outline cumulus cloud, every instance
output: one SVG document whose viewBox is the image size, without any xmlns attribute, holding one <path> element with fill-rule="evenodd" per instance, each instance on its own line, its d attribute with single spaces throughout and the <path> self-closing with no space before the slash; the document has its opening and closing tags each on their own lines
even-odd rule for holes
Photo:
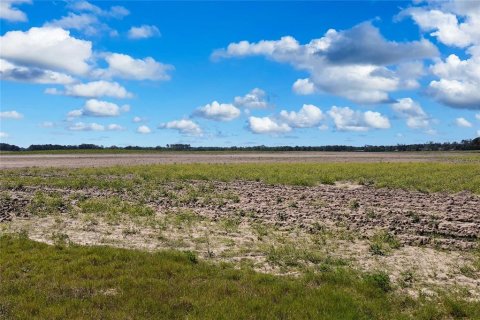
<svg viewBox="0 0 480 320">
<path fill-rule="evenodd" d="M 185 135 L 198 136 L 202 135 L 204 133 L 203 132 L 200 126 L 192 120 L 183 119 L 181 120 L 176 120 L 161 124 L 158 128 L 167 129 L 171 129 L 176 130 L 180 133 Z"/>
<path fill-rule="evenodd" d="M 211 55 L 214 59 L 238 57 L 261 56 L 282 63 L 289 63 L 298 69 L 310 72 L 310 78 L 297 80 L 293 87 L 299 93 L 308 94 L 316 91 L 338 95 L 359 103 L 373 103 L 392 102 L 388 92 L 404 89 L 417 79 L 404 79 L 405 74 L 397 73 L 395 69 L 388 66 L 398 65 L 410 60 L 428 58 L 437 56 L 438 50 L 427 40 L 399 43 L 385 40 L 376 28 L 369 23 L 364 23 L 346 31 L 328 30 L 323 37 L 311 40 L 308 44 L 301 45 L 295 38 L 288 36 L 283 37 L 279 40 L 263 40 L 256 43 L 245 41 L 229 44 L 226 49 L 217 50 Z M 354 36 L 361 36 L 364 41 L 355 41 Z"/>
<path fill-rule="evenodd" d="M 406 123 L 408 127 L 416 129 L 422 128 L 426 128 L 430 127 L 431 123 L 431 119 L 425 112 L 419 104 L 410 98 L 403 98 L 394 103 L 391 105 L 396 114 L 401 117 L 406 119 Z"/>
<path fill-rule="evenodd" d="M 10 119 L 19 120 L 23 118 L 23 115 L 20 113 L 14 110 L 10 111 L 4 111 L 0 112 L 0 119 Z"/>
<path fill-rule="evenodd" d="M 86 13 L 82 14 L 78 14 L 70 12 L 65 16 L 59 19 L 53 20 L 44 24 L 44 26 L 49 27 L 56 27 L 68 30 L 75 30 L 83 32 L 86 35 L 92 36 L 98 34 L 100 30 L 109 29 L 107 25 L 101 24 L 97 17 L 95 15 Z"/>
<path fill-rule="evenodd" d="M 125 130 L 125 128 L 117 124 L 101 125 L 102 124 L 92 123 L 77 122 L 77 123 L 71 125 L 66 129 L 73 131 L 121 131 Z"/>
<path fill-rule="evenodd" d="M 109 97 L 121 99 L 128 98 L 132 97 L 132 94 L 126 90 L 123 86 L 116 82 L 112 82 L 102 80 L 85 83 L 75 84 L 66 86 L 64 91 L 60 91 L 54 88 L 47 88 L 44 93 L 51 94 L 60 94 L 70 96 L 86 98 L 97 98 L 106 96 Z"/>
<path fill-rule="evenodd" d="M 112 36 L 118 35 L 118 32 L 109 27 L 106 23 L 101 22 L 99 18 L 113 18 L 120 19 L 129 14 L 129 11 L 123 7 L 119 6 L 114 6 L 109 9 L 111 10 L 104 10 L 86 1 L 75 1 L 68 4 L 68 8 L 77 12 L 69 12 L 67 15 L 55 20 L 50 21 L 44 24 L 44 26 L 54 27 L 58 27 L 69 30 L 76 30 L 88 36 L 95 36 L 107 32 Z"/>
<path fill-rule="evenodd" d="M 239 117 L 241 113 L 240 110 L 233 105 L 229 104 L 220 103 L 214 100 L 212 103 L 196 109 L 194 115 L 208 119 L 218 121 L 230 121 Z"/>
<path fill-rule="evenodd" d="M 135 59 L 128 55 L 116 53 L 110 53 L 105 56 L 105 59 L 108 64 L 108 68 L 96 70 L 95 73 L 97 76 L 110 78 L 115 77 L 134 80 L 142 80 L 163 81 L 170 80 L 171 77 L 169 73 L 175 68 L 172 65 L 160 63 L 149 57 L 142 59 Z"/>
<path fill-rule="evenodd" d="M 130 14 L 130 13 L 125 7 L 121 6 L 112 6 L 109 10 L 105 10 L 87 1 L 75 1 L 68 4 L 68 8 L 74 11 L 85 12 L 89 12 L 100 16 L 111 17 L 118 19 L 120 19 Z"/>
<path fill-rule="evenodd" d="M 478 114 L 475 114 L 475 118 L 480 121 L 480 113 L 476 113 Z"/>
<path fill-rule="evenodd" d="M 430 68 L 433 75 L 439 78 L 430 82 L 426 92 L 441 103 L 454 108 L 480 109 L 480 93 L 478 89 L 480 85 L 480 3 L 476 1 L 454 1 L 437 1 L 419 2 L 420 6 L 413 7 L 403 10 L 398 17 L 402 18 L 408 16 L 412 18 L 422 31 L 426 32 L 445 45 L 465 49 L 470 58 L 462 59 L 456 54 L 452 54 L 444 60 L 439 60 Z"/>
<path fill-rule="evenodd" d="M 323 112 L 317 107 L 313 105 L 309 104 L 304 104 L 298 112 L 282 110 L 280 113 L 280 118 L 292 128 L 307 128 L 314 127 L 319 125 L 321 121 L 325 119 Z"/>
<path fill-rule="evenodd" d="M 371 129 L 386 129 L 390 128 L 390 122 L 387 117 L 382 115 L 378 112 L 369 111 L 363 112 L 359 111 L 355 111 L 348 107 L 341 107 L 333 106 L 328 112 L 329 116 L 333 119 L 336 129 L 342 131 L 367 131 Z"/>
<path fill-rule="evenodd" d="M 292 131 L 292 129 L 289 125 L 285 123 L 281 123 L 269 117 L 256 117 L 252 116 L 248 118 L 248 126 L 251 132 L 258 134 L 283 134 Z"/>
<path fill-rule="evenodd" d="M 156 26 L 152 25 L 141 25 L 143 26 L 135 27 L 131 27 L 128 32 L 128 38 L 133 39 L 143 39 L 161 35 L 159 30 Z"/>
<path fill-rule="evenodd" d="M 146 119 L 138 116 L 136 116 L 131 120 L 135 123 L 138 123 L 146 121 Z"/>
<path fill-rule="evenodd" d="M 439 61 L 431 67 L 432 73 L 440 78 L 430 82 L 427 92 L 434 98 L 440 102 L 451 107 L 457 108 L 476 109 L 480 109 L 480 82 L 480 46 L 477 50 L 473 49 L 469 51 L 473 55 L 468 59 L 462 60 L 454 54 L 450 55 L 445 61 Z"/>
<path fill-rule="evenodd" d="M 297 79 L 292 86 L 292 90 L 297 94 L 302 95 L 307 95 L 312 94 L 316 92 L 315 85 L 310 79 L 306 78 L 307 79 Z"/>
<path fill-rule="evenodd" d="M 33 67 L 18 66 L 7 61 L 3 59 L 0 59 L 0 79 L 5 80 L 11 81 L 32 83 L 45 84 L 67 84 L 72 83 L 76 80 L 67 74 L 56 72 L 49 70 L 44 70 L 39 68 Z"/>
<path fill-rule="evenodd" d="M 85 103 L 82 109 L 73 110 L 68 113 L 67 116 L 70 119 L 77 117 L 83 116 L 102 117 L 114 117 L 120 115 L 121 111 L 126 112 L 131 108 L 127 104 L 121 107 L 114 103 L 109 102 L 95 99 L 88 99 Z"/>
<path fill-rule="evenodd" d="M 141 134 L 146 134 L 151 133 L 151 129 L 147 126 L 145 125 L 141 125 L 143 126 L 139 126 L 136 131 Z"/>
<path fill-rule="evenodd" d="M 255 88 L 252 90 L 244 96 L 238 96 L 234 98 L 234 105 L 238 107 L 241 107 L 253 109 L 260 109 L 268 107 L 267 96 L 265 91 L 261 89 L 257 88 Z"/>
<path fill-rule="evenodd" d="M 26 14 L 22 11 L 15 7 L 16 5 L 20 5 L 25 3 L 30 4 L 32 0 L 4 0 L 0 1 L 0 19 L 3 19 L 8 21 L 19 22 L 24 22 L 28 20 Z"/>
<path fill-rule="evenodd" d="M 338 32 L 331 31 L 327 33 L 329 45 L 326 49 L 320 48 L 319 54 L 325 54 L 328 60 L 336 64 L 356 64 L 379 65 L 390 65 L 397 64 L 401 62 L 415 60 L 437 56 L 438 52 L 437 48 L 430 42 L 424 39 L 405 43 L 401 43 L 385 40 L 378 30 L 369 21 L 358 25 L 349 30 Z"/>
<path fill-rule="evenodd" d="M 480 4 L 476 1 L 429 1 L 427 4 L 419 7 L 412 7 L 404 10 L 400 13 L 399 18 L 410 16 L 421 29 L 422 31 L 429 32 L 431 36 L 435 37 L 441 42 L 449 46 L 454 46 L 463 48 L 471 45 L 480 43 Z"/>
<path fill-rule="evenodd" d="M 108 129 L 106 130 L 113 131 L 122 131 L 126 129 L 122 126 L 117 124 L 109 124 L 106 128 Z"/>
<path fill-rule="evenodd" d="M 41 28 L 34 27 L 26 31 L 9 31 L 0 37 L 0 57 L 8 61 L 17 65 L 56 71 L 63 71 L 69 73 L 80 75 L 85 75 L 90 69 L 88 62 L 92 55 L 92 43 L 88 41 L 77 39 L 71 36 L 69 32 L 60 28 L 41 27 Z"/>
<path fill-rule="evenodd" d="M 472 127 L 472 123 L 470 122 L 466 119 L 462 117 L 460 117 L 455 119 L 455 125 L 461 127 L 468 127 L 468 128 Z"/>
<path fill-rule="evenodd" d="M 1 139 L 6 138 L 10 137 L 9 136 L 9 134 L 5 132 L 0 131 L 0 137 Z"/>
<path fill-rule="evenodd" d="M 68 127 L 68 130 L 75 131 L 104 131 L 105 129 L 106 128 L 102 125 L 95 123 L 90 123 L 78 122 Z"/>
</svg>

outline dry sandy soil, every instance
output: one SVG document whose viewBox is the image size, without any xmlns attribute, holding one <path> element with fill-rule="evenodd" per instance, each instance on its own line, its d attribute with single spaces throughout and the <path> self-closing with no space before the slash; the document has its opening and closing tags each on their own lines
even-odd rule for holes
<svg viewBox="0 0 480 320">
<path fill-rule="evenodd" d="M 385 189 L 350 184 L 324 185 L 311 187 L 266 185 L 260 182 L 239 181 L 230 183 L 190 181 L 164 183 L 148 196 L 141 192 L 125 193 L 92 189 L 84 190 L 44 189 L 40 191 L 59 195 L 65 203 L 56 214 L 36 215 L 30 212 L 31 197 L 40 189 L 32 187 L 6 191 L 0 205 L 0 227 L 6 232 L 27 232 L 32 239 L 52 243 L 61 235 L 75 243 L 112 245 L 122 247 L 150 250 L 169 248 L 198 251 L 204 258 L 250 265 L 256 270 L 277 273 L 296 273 L 307 267 L 320 267 L 327 261 L 338 260 L 365 271 L 386 270 L 397 284 L 412 294 L 431 293 L 440 288 L 467 290 L 473 299 L 480 299 L 480 271 L 474 267 L 475 255 L 473 249 L 480 238 L 480 196 L 465 192 L 456 194 L 430 193 Z M 112 216 L 83 212 L 82 202 L 94 199 L 106 200 L 116 196 L 124 203 L 140 203 L 154 210 L 153 216 L 145 217 Z"/>
<path fill-rule="evenodd" d="M 264 152 L 214 153 L 160 152 L 158 153 L 118 154 L 34 154 L 20 155 L 14 154 L 0 155 L 0 169 L 30 167 L 97 167 L 119 165 L 133 165 L 163 163 L 231 163 L 266 162 L 409 162 L 454 161 L 456 157 L 467 155 L 460 152 L 420 152 L 384 153 L 342 152 Z"/>
</svg>

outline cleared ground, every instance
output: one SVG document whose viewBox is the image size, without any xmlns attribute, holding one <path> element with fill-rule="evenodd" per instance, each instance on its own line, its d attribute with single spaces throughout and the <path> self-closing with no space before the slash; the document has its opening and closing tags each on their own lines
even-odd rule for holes
<svg viewBox="0 0 480 320">
<path fill-rule="evenodd" d="M 273 162 L 317 162 L 321 163 L 334 162 L 423 162 L 455 161 L 475 155 L 474 153 L 454 152 L 401 152 L 397 153 L 331 152 L 242 152 L 234 153 L 220 152 L 216 153 L 202 152 L 191 153 L 185 152 L 153 152 L 131 153 L 105 153 L 99 152 L 66 154 L 62 152 L 58 154 L 46 154 L 42 153 L 32 154 L 0 154 L 0 169 L 11 168 L 36 167 L 101 167 L 119 165 L 161 164 L 178 163 L 257 163 L 262 162 L 266 163 Z"/>
<path fill-rule="evenodd" d="M 454 155 L 430 154 L 432 160 L 416 162 L 334 163 L 189 163 L 90 168 L 21 168 L 0 170 L 0 303 L 0 317 L 21 314 L 20 318 L 126 318 L 133 313 L 138 318 L 191 318 L 332 319 L 476 319 L 480 317 L 480 157 L 470 153 Z M 30 240 L 54 245 L 45 247 Z"/>
</svg>

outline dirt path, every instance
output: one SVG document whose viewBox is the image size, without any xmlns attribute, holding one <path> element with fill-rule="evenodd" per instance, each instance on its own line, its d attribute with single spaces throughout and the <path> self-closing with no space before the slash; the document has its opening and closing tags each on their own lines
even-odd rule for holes
<svg viewBox="0 0 480 320">
<path fill-rule="evenodd" d="M 418 152 L 386 153 L 382 152 L 376 153 L 350 152 L 271 152 L 257 153 L 253 152 L 231 153 L 199 153 L 177 152 L 173 153 L 164 152 L 160 153 L 116 154 L 36 154 L 19 155 L 15 154 L 0 155 L 0 169 L 30 167 L 100 167 L 118 165 L 132 165 L 162 163 L 241 163 L 264 162 L 318 162 L 322 163 L 329 162 L 420 162 L 443 161 L 455 161 L 455 157 L 468 155 L 466 153 L 456 152 Z"/>
</svg>

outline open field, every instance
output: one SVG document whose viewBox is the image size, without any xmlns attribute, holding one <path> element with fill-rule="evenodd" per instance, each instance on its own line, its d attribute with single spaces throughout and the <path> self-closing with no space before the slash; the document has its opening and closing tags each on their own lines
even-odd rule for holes
<svg viewBox="0 0 480 320">
<path fill-rule="evenodd" d="M 0 170 L 0 318 L 91 318 L 124 319 L 135 313 L 135 318 L 160 318 L 353 319 L 480 319 L 480 166 L 476 155 L 430 156 L 430 162 L 380 162 L 380 156 L 372 163 L 279 163 L 286 159 L 274 154 L 280 162 L 210 164 L 206 163 L 163 164 L 90 168 L 21 168 Z"/>
<path fill-rule="evenodd" d="M 354 152 L 239 152 L 235 153 L 229 152 L 161 152 L 147 151 L 143 152 L 124 150 L 81 150 L 75 151 L 31 152 L 16 153 L 12 152 L 0 153 L 0 169 L 9 168 L 36 167 L 100 167 L 120 165 L 162 164 L 177 163 L 236 163 L 283 162 L 292 163 L 307 162 L 311 163 L 344 162 L 434 162 L 459 161 L 475 161 L 480 162 L 480 153 L 476 152 L 406 152 L 390 153 L 380 152 L 376 153 Z"/>
</svg>

